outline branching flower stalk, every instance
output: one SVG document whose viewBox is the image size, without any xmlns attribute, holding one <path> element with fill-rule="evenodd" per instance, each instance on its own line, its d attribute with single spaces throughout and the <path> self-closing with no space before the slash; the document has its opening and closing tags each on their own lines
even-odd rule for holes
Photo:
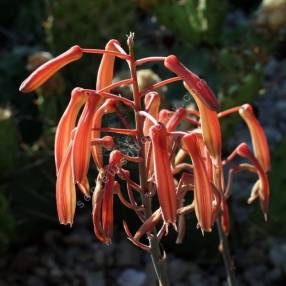
<svg viewBox="0 0 286 286">
<path fill-rule="evenodd" d="M 138 247 L 150 253 L 160 286 L 168 286 L 166 255 L 160 243 L 161 239 L 168 234 L 171 226 L 177 233 L 177 243 L 181 243 L 186 232 L 186 217 L 194 213 L 197 219 L 197 226 L 203 232 L 211 232 L 216 221 L 220 238 L 220 247 L 226 268 L 228 285 L 235 285 L 233 262 L 229 251 L 227 237 L 230 231 L 228 200 L 231 194 L 232 181 L 236 172 L 247 171 L 257 174 L 258 178 L 251 191 L 248 203 L 258 200 L 266 221 L 270 194 L 268 178 L 270 167 L 270 158 L 268 145 L 263 129 L 254 114 L 251 106 L 247 104 L 219 112 L 219 103 L 213 92 L 206 82 L 188 69 L 173 55 L 165 57 L 151 57 L 136 59 L 134 48 L 134 34 L 130 34 L 127 41 L 129 50 L 127 54 L 117 40 L 110 40 L 104 49 L 86 49 L 75 46 L 39 67 L 20 86 L 21 92 L 31 92 L 43 85 L 51 76 L 66 65 L 81 58 L 85 54 L 101 54 L 102 58 L 98 71 L 95 89 L 75 88 L 71 93 L 70 101 L 58 125 L 55 138 L 56 194 L 58 216 L 61 224 L 72 225 L 76 208 L 76 186 L 86 197 L 92 197 L 93 210 L 92 215 L 95 235 L 102 242 L 109 245 L 112 241 L 113 229 L 113 200 L 116 195 L 122 204 L 133 211 L 142 223 L 134 235 L 129 229 L 127 222 L 123 221 L 123 227 L 130 241 Z M 243 142 L 226 158 L 222 159 L 222 146 L 221 121 L 223 117 L 238 112 L 250 131 L 253 150 Z M 160 109 L 162 96 L 156 91 L 163 86 L 179 82 L 182 83 L 196 103 L 198 109 L 182 107 L 174 111 Z M 162 63 L 174 76 L 140 90 L 137 79 L 137 71 L 140 66 L 152 62 Z M 115 133 L 131 138 L 138 148 L 138 154 L 133 156 L 117 148 Z M 130 72 L 129 78 L 114 82 L 114 64 L 116 59 L 126 61 Z M 91 160 L 98 170 L 94 191 L 89 187 L 88 170 Z M 118 127 L 102 127 L 102 119 L 114 113 L 122 124 Z M 133 99 L 123 97 L 113 90 L 122 86 L 132 86 Z M 138 165 L 139 180 L 132 180 L 126 161 L 132 162 Z M 120 109 L 122 106 L 133 111 L 135 129 L 132 128 Z M 191 203 L 186 203 L 186 195 L 193 197 Z M 236 156 L 248 161 L 237 163 Z M 103 152 L 108 153 L 108 161 L 104 159 Z M 155 208 L 155 198 L 159 203 L 159 208 Z M 225 175 L 225 168 L 228 164 L 228 171 Z M 121 190 L 122 183 L 126 186 Z M 186 127 L 182 129 L 182 122 Z"/>
</svg>

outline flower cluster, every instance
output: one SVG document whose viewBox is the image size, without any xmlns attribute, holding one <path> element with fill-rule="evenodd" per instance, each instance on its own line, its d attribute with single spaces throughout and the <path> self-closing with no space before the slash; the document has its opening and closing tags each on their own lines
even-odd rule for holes
<svg viewBox="0 0 286 286">
<path fill-rule="evenodd" d="M 60 223 L 72 225 L 74 219 L 76 204 L 76 187 L 87 197 L 92 197 L 93 210 L 92 215 L 95 234 L 100 241 L 109 244 L 112 238 L 113 226 L 113 201 L 115 194 L 127 208 L 131 208 L 143 223 L 136 233 L 133 235 L 124 221 L 123 225 L 128 237 L 137 246 L 148 251 L 151 247 L 141 241 L 144 235 L 154 234 L 159 241 L 168 231 L 170 224 L 178 233 L 178 242 L 182 241 L 185 231 L 185 217 L 194 212 L 199 226 L 203 233 L 211 231 L 215 221 L 219 220 L 225 235 L 230 231 L 228 204 L 234 174 L 245 170 L 257 174 L 258 178 L 250 192 L 249 203 L 259 199 L 266 220 L 270 192 L 267 173 L 270 169 L 270 158 L 268 144 L 263 130 L 250 105 L 246 104 L 219 112 L 218 100 L 206 82 L 188 69 L 173 55 L 165 57 L 149 57 L 135 60 L 132 35 L 128 39 L 129 53 L 125 52 L 117 40 L 110 40 L 104 49 L 85 49 L 75 45 L 64 53 L 48 61 L 32 73 L 21 85 L 20 92 L 32 92 L 42 85 L 54 74 L 66 65 L 81 58 L 85 54 L 102 54 L 102 59 L 98 70 L 96 89 L 75 88 L 71 93 L 70 101 L 58 125 L 55 138 L 56 188 L 57 209 Z M 253 150 L 243 141 L 227 158 L 222 159 L 222 146 L 221 121 L 223 117 L 235 112 L 239 114 L 248 127 L 252 141 Z M 161 97 L 158 91 L 162 86 L 180 81 L 194 99 L 197 108 L 179 108 L 175 111 L 160 109 Z M 143 90 L 138 89 L 137 68 L 149 62 L 161 63 L 176 76 L 156 83 Z M 131 156 L 117 149 L 112 134 L 119 134 L 132 138 L 139 148 L 138 156 Z M 115 58 L 126 61 L 130 72 L 130 77 L 113 83 Z M 102 119 L 112 114 L 117 114 L 122 122 L 122 128 L 102 127 Z M 118 110 L 118 104 L 133 111 L 135 129 L 130 128 Z M 95 189 L 91 192 L 87 175 L 90 161 L 94 163 L 98 171 Z M 139 180 L 133 180 L 130 175 L 130 171 L 126 168 L 125 161 L 130 161 L 138 165 Z M 114 91 L 120 86 L 131 86 L 133 91 L 133 99 L 123 97 Z M 109 158 L 107 163 L 103 158 L 103 149 L 108 150 Z M 238 164 L 233 161 L 238 156 L 247 161 Z M 153 197 L 159 202 L 159 208 L 154 209 Z M 187 194 L 191 199 L 191 203 L 185 203 Z M 127 186 L 121 190 L 122 182 Z M 227 165 L 228 175 L 224 170 Z"/>
</svg>

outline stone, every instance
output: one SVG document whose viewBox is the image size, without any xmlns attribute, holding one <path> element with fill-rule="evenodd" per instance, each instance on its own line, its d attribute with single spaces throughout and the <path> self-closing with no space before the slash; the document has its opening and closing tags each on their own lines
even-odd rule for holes
<svg viewBox="0 0 286 286">
<path fill-rule="evenodd" d="M 34 276 L 30 276 L 27 280 L 27 286 L 45 286 L 46 284 L 43 280 L 38 277 Z"/>
<path fill-rule="evenodd" d="M 119 275 L 117 282 L 119 286 L 143 286 L 146 279 L 146 275 L 144 272 L 134 269 L 130 268 L 125 270 Z"/>
<path fill-rule="evenodd" d="M 105 286 L 106 284 L 103 272 L 98 271 L 98 272 L 91 273 L 87 273 L 84 275 L 85 285 L 86 286 Z"/>
<path fill-rule="evenodd" d="M 138 249 L 128 241 L 127 240 L 123 240 L 117 245 L 116 250 L 116 265 L 119 267 L 131 267 L 129 266 L 135 267 L 140 266 L 141 254 L 141 250 Z"/>
<path fill-rule="evenodd" d="M 281 269 L 285 272 L 286 272 L 286 243 L 282 243 L 282 244 L 275 243 L 271 248 L 270 251 L 270 259 L 274 266 L 275 266 Z"/>
<path fill-rule="evenodd" d="M 189 263 L 177 258 L 175 258 L 169 261 L 168 269 L 170 280 L 176 283 L 186 278 L 187 275 L 190 271 L 190 267 Z"/>
<path fill-rule="evenodd" d="M 144 285 L 145 286 L 157 286 L 157 279 L 156 275 L 154 271 L 153 263 L 150 260 L 147 265 L 145 267 L 146 279 Z M 148 257 L 149 259 L 151 258 L 149 257 Z"/>
</svg>

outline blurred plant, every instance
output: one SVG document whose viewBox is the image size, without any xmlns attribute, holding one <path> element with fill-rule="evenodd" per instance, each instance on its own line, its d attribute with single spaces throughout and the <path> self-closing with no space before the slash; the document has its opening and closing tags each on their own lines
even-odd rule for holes
<svg viewBox="0 0 286 286">
<path fill-rule="evenodd" d="M 194 212 L 202 233 L 211 231 L 216 220 L 220 237 L 220 246 L 228 276 L 228 284 L 233 286 L 235 278 L 228 246 L 227 236 L 230 230 L 228 207 L 228 199 L 231 193 L 232 179 L 235 174 L 242 171 L 247 171 L 257 174 L 258 178 L 252 189 L 248 204 L 259 199 L 264 216 L 267 221 L 269 194 L 268 172 L 270 168 L 270 157 L 267 141 L 262 128 L 249 104 L 231 108 L 218 113 L 219 104 L 214 94 L 205 81 L 189 70 L 173 55 L 165 57 L 149 57 L 136 60 L 134 49 L 134 34 L 130 34 L 127 41 L 130 53 L 125 52 L 117 40 L 110 40 L 104 50 L 82 48 L 74 46 L 64 53 L 40 66 L 23 82 L 20 88 L 21 92 L 31 92 L 38 88 L 60 69 L 71 62 L 78 60 L 85 54 L 103 54 L 97 77 L 96 89 L 75 88 L 72 92 L 70 101 L 58 125 L 55 140 L 55 157 L 57 178 L 56 189 L 57 208 L 60 223 L 73 225 L 76 206 L 76 185 L 86 197 L 92 196 L 87 176 L 91 154 L 98 171 L 95 188 L 92 195 L 93 209 L 92 214 L 95 234 L 100 241 L 107 244 L 111 243 L 113 231 L 113 199 L 116 194 L 121 203 L 134 212 L 143 224 L 133 236 L 125 221 L 123 225 L 128 238 L 137 246 L 150 253 L 160 285 L 168 285 L 164 252 L 159 245 L 160 240 L 169 233 L 170 224 L 178 232 L 177 243 L 181 242 L 186 231 L 185 217 Z M 224 161 L 222 157 L 222 145 L 220 119 L 237 111 L 247 125 L 252 139 L 253 153 L 246 143 L 241 143 Z M 190 108 L 179 108 L 174 112 L 160 108 L 161 95 L 156 91 L 164 85 L 183 80 L 184 86 L 196 102 L 198 109 Z M 163 62 L 166 69 L 176 74 L 176 76 L 150 85 L 141 90 L 138 85 L 137 68 L 148 62 Z M 113 83 L 115 57 L 127 61 L 131 77 Z M 130 138 L 137 147 L 136 153 L 117 149 L 115 138 L 109 135 L 103 136 L 103 132 L 110 134 L 119 134 Z M 112 113 L 117 115 L 122 124 L 122 128 L 102 127 L 102 118 Z M 117 109 L 122 103 L 134 113 L 133 129 Z M 132 86 L 133 100 L 111 92 L 119 86 Z M 139 173 L 139 183 L 130 178 L 127 162 L 137 163 Z M 224 168 L 237 157 L 246 158 L 249 162 L 231 165 L 226 185 L 224 178 Z M 178 130 L 182 121 L 190 123 L 191 127 L 186 130 Z M 123 193 L 119 184 L 119 179 L 126 184 L 126 194 Z M 192 202 L 187 204 L 186 197 L 193 196 Z M 142 241 L 144 236 L 149 240 L 149 245 Z M 159 207 L 155 208 L 155 200 L 159 201 Z M 83 106 L 83 110 L 77 122 L 78 115 Z M 136 194 L 140 194 L 141 198 L 139 203 Z M 103 158 L 107 153 L 108 163 Z"/>
<path fill-rule="evenodd" d="M 136 10 L 136 6 L 131 4 L 132 0 L 123 1 L 107 0 L 99 0 L 95 1 L 85 0 L 80 1 L 74 0 L 49 1 L 47 6 L 48 14 L 47 20 L 44 23 L 48 43 L 53 53 L 58 53 L 73 45 L 75 39 L 84 46 L 91 46 L 94 42 L 99 46 L 104 44 L 110 37 L 116 37 L 120 39 L 124 39 L 127 31 L 132 30 L 136 30 L 137 19 Z M 88 78 L 70 69 L 68 73 L 70 79 L 75 82 L 82 82 L 82 84 L 93 86 L 95 82 L 92 78 Z M 94 72 L 94 67 L 91 63 L 97 64 L 96 59 L 82 59 L 84 60 L 77 64 L 79 69 L 83 69 L 92 75 Z"/>
<path fill-rule="evenodd" d="M 0 243 L 0 250 L 1 252 L 5 250 L 15 235 L 15 222 L 14 217 L 11 212 L 9 202 L 7 198 L 3 193 L 3 188 L 1 188 L 0 191 Z"/>
<path fill-rule="evenodd" d="M 163 0 L 153 4 L 152 12 L 156 15 L 159 23 L 164 25 L 174 33 L 174 34 L 190 44 L 196 44 L 200 42 L 215 43 L 219 40 L 227 9 L 227 1 L 223 0 L 222 1 L 216 0 L 184 0 L 180 1 L 172 0 Z M 148 1 L 139 1 L 142 7 L 144 2 L 150 2 Z"/>
<path fill-rule="evenodd" d="M 0 138 L 1 142 L 0 147 L 0 178 L 6 175 L 10 172 L 15 169 L 17 153 L 19 145 L 18 142 L 18 137 L 15 123 L 12 115 L 12 111 L 7 108 L 0 108 Z M 9 150 L 9 152 L 6 151 Z"/>
</svg>

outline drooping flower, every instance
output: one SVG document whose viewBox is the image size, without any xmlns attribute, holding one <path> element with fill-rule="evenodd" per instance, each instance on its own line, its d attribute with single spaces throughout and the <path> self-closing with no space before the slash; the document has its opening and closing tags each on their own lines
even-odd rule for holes
<svg viewBox="0 0 286 286">
<path fill-rule="evenodd" d="M 174 181 L 171 169 L 171 163 L 169 159 L 168 150 L 168 139 L 166 127 L 162 123 L 158 123 L 150 128 L 150 133 L 152 145 L 155 179 L 157 190 L 158 197 L 160 204 L 164 221 L 168 224 L 172 224 L 175 225 L 176 221 L 176 212 L 177 208 L 176 201 L 176 193 Z"/>
<path fill-rule="evenodd" d="M 239 110 L 239 113 L 246 123 L 250 131 L 253 146 L 254 152 L 255 155 L 258 160 L 263 168 L 265 172 L 267 172 L 271 169 L 270 156 L 269 148 L 267 140 L 263 129 L 261 125 L 255 116 L 252 107 L 248 104 L 243 104 Z"/>
<path fill-rule="evenodd" d="M 213 193 L 211 188 L 210 179 L 207 172 L 205 165 L 204 160 L 201 156 L 201 150 L 199 140 L 199 134 L 194 132 L 183 136 L 181 140 L 183 148 L 188 152 L 191 157 L 193 163 L 194 181 L 194 195 L 195 211 L 198 221 L 199 225 L 203 231 L 211 231 L 212 225 L 212 218 L 213 208 L 212 204 L 213 200 Z"/>
<path fill-rule="evenodd" d="M 145 110 L 157 120 L 158 120 L 159 115 L 160 99 L 160 94 L 156 92 L 150 92 L 145 95 L 145 100 L 144 98 L 145 104 Z M 144 136 L 148 136 L 150 128 L 153 126 L 153 122 L 149 120 L 151 119 L 145 118 L 144 122 L 143 131 Z"/>
<path fill-rule="evenodd" d="M 82 49 L 78 46 L 77 45 L 72 47 L 64 53 L 50 60 L 42 65 L 33 72 L 21 85 L 19 89 L 21 92 L 25 92 L 26 93 L 34 91 L 36 89 L 44 83 L 53 75 L 59 70 L 66 65 L 81 58 L 83 54 Z"/>
<path fill-rule="evenodd" d="M 247 145 L 247 144 L 243 143 L 238 146 L 236 150 L 237 154 L 247 159 L 253 164 L 257 171 L 259 178 L 259 183 L 257 190 L 257 194 L 259 198 L 261 203 L 261 207 L 264 214 L 265 220 L 267 220 L 267 216 L 269 204 L 269 198 L 270 194 L 268 177 L 262 166 L 258 160 L 253 154 Z"/>
<path fill-rule="evenodd" d="M 191 94 L 194 95 L 200 99 L 209 109 L 213 110 L 217 110 L 219 106 L 218 101 L 213 92 L 210 88 L 206 83 L 205 81 L 204 81 L 195 74 L 186 68 L 178 59 L 175 55 L 171 55 L 165 58 L 164 64 L 166 67 L 177 75 L 184 81 L 185 81 L 188 86 L 188 88 L 192 91 Z"/>
<path fill-rule="evenodd" d="M 83 188 L 83 182 L 84 182 L 88 172 L 88 168 L 90 159 L 91 149 L 91 140 L 92 124 L 94 115 L 99 103 L 102 101 L 100 95 L 95 92 L 91 94 L 90 92 L 86 91 L 87 95 L 87 100 L 83 111 L 79 119 L 73 142 L 72 151 L 72 167 L 74 178 L 75 183 L 79 185 L 79 186 Z"/>
<path fill-rule="evenodd" d="M 102 57 L 100 65 L 98 71 L 96 85 L 96 90 L 99 91 L 104 88 L 108 86 L 112 83 L 113 79 L 114 69 L 115 55 L 105 54 Z M 101 131 L 95 128 L 101 127 L 101 121 L 103 114 L 101 111 L 103 110 L 103 107 L 94 115 L 92 125 L 95 129 L 92 135 L 93 138 L 99 138 Z M 96 145 L 91 148 L 92 155 L 97 167 L 101 168 L 103 167 L 102 158 L 102 149 L 100 145 Z M 120 43 L 116 40 L 112 39 L 106 44 L 105 49 L 107 51 L 117 51 L 120 47 Z M 111 107 L 111 103 L 114 101 L 112 101 L 107 105 Z M 106 91 L 107 92 L 111 91 L 108 88 Z M 101 101 L 99 104 L 102 104 L 102 99 Z M 106 105 L 105 108 L 106 110 Z"/>
<path fill-rule="evenodd" d="M 93 196 L 93 220 L 95 233 L 99 240 L 110 245 L 113 231 L 113 197 L 115 189 L 120 188 L 119 184 L 115 180 L 115 176 L 119 169 L 122 163 L 123 155 L 119 150 L 115 150 L 110 153 L 109 163 L 104 172 L 104 178 L 100 172 L 98 180 L 98 185 Z"/>
<path fill-rule="evenodd" d="M 60 223 L 65 225 L 70 224 L 72 226 L 76 207 L 76 192 L 73 177 L 71 165 L 71 157 L 72 143 L 72 139 L 71 139 L 61 163 L 59 169 L 57 176 L 56 187 L 56 196 L 57 210 Z"/>
<path fill-rule="evenodd" d="M 58 174 L 61 163 L 66 152 L 72 136 L 72 131 L 76 125 L 76 121 L 79 111 L 86 101 L 86 95 L 81 88 L 76 88 L 72 90 L 70 101 L 58 124 L 55 137 L 55 156 L 56 170 Z"/>
<path fill-rule="evenodd" d="M 207 146 L 210 153 L 213 158 L 217 159 L 221 157 L 221 150 L 222 146 L 221 131 L 220 125 L 217 114 L 215 111 L 209 109 L 206 105 L 202 100 L 201 97 L 198 97 L 191 87 L 185 82 L 184 85 L 186 88 L 192 95 L 197 104 L 200 114 L 200 118 L 202 133 L 206 146 Z"/>
<path fill-rule="evenodd" d="M 94 114 L 93 121 L 93 125 L 92 125 L 94 130 L 92 133 L 92 140 L 100 138 L 100 130 L 99 130 L 102 124 L 102 119 L 105 114 L 111 113 L 115 111 L 115 107 L 116 101 L 112 99 L 107 99 L 96 111 Z M 91 150 L 93 158 L 98 169 L 104 168 L 103 167 L 103 163 L 102 146 L 98 144 L 94 145 L 93 145 Z"/>
</svg>

